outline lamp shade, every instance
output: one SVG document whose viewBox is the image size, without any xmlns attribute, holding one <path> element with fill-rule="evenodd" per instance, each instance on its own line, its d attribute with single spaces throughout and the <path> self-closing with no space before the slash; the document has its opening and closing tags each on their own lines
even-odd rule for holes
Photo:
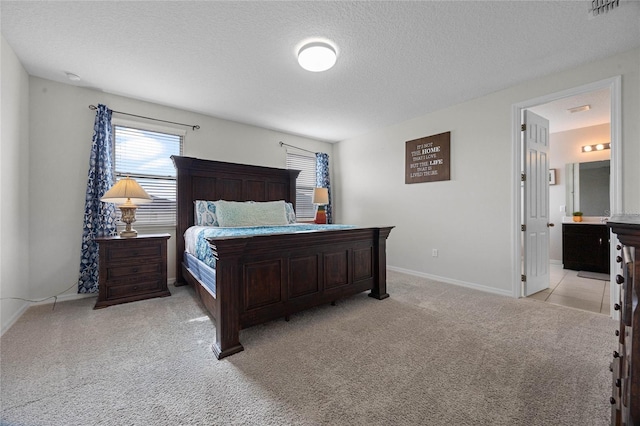
<svg viewBox="0 0 640 426">
<path fill-rule="evenodd" d="M 112 188 L 107 191 L 101 199 L 101 201 L 119 204 L 123 204 L 128 202 L 137 203 L 139 204 L 152 202 L 151 196 L 133 179 L 127 177 L 119 180 Z"/>
<path fill-rule="evenodd" d="M 313 204 L 324 205 L 325 205 L 329 204 L 329 200 L 328 189 L 326 188 L 314 188 L 313 196 L 312 200 Z"/>
</svg>

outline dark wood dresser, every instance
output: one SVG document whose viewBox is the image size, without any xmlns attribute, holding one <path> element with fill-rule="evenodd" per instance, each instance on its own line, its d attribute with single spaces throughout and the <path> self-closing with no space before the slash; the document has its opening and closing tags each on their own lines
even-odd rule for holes
<svg viewBox="0 0 640 426">
<path fill-rule="evenodd" d="M 638 304 L 640 297 L 640 262 L 635 262 L 636 250 L 640 254 L 640 216 L 613 216 L 608 225 L 617 236 L 619 243 L 616 247 L 616 259 L 622 270 L 616 275 L 616 282 L 620 287 L 620 300 L 616 301 L 614 308 L 620 315 L 620 320 L 618 328 L 615 332 L 618 337 L 618 346 L 613 352 L 612 372 L 613 376 L 612 395 L 610 399 L 612 406 L 611 421 L 612 425 L 640 426 L 640 308 Z"/>
<path fill-rule="evenodd" d="M 167 241 L 171 235 L 167 234 L 154 234 L 152 235 L 141 235 L 131 238 L 111 237 L 95 238 L 99 246 L 99 294 L 94 309 L 103 308 L 111 305 L 157 297 L 171 296 L 167 286 Z"/>
</svg>

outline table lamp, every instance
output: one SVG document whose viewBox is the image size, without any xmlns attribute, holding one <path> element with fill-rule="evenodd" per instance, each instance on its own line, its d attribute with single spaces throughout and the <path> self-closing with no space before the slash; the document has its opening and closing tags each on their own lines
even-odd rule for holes
<svg viewBox="0 0 640 426">
<path fill-rule="evenodd" d="M 312 200 L 313 204 L 317 205 L 316 213 L 314 223 L 319 224 L 327 224 L 326 210 L 325 206 L 329 203 L 329 196 L 327 188 L 314 188 Z"/>
<path fill-rule="evenodd" d="M 137 236 L 137 231 L 131 228 L 131 224 L 136 221 L 135 214 L 137 207 L 136 203 L 140 204 L 152 202 L 152 199 L 142 187 L 133 179 L 127 177 L 119 180 L 112 188 L 107 191 L 101 199 L 101 201 L 115 203 L 122 212 L 121 219 L 126 225 L 124 230 L 120 232 L 119 236 L 125 238 Z"/>
</svg>

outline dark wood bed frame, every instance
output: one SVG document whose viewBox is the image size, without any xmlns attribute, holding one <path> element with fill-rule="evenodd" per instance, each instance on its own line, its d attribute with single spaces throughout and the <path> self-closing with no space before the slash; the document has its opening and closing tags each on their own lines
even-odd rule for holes
<svg viewBox="0 0 640 426">
<path fill-rule="evenodd" d="M 194 200 L 272 201 L 283 200 L 295 203 L 296 179 L 299 171 L 212 161 L 187 157 L 171 156 L 177 171 L 177 272 L 177 285 L 191 284 L 215 322 L 216 336 L 212 349 L 218 359 L 234 354 L 244 349 L 239 340 L 239 330 L 282 317 L 288 319 L 290 314 L 369 290 L 369 296 L 379 299 L 387 298 L 386 285 L 386 240 L 393 227 L 358 228 L 320 232 L 209 239 L 210 245 L 216 255 L 216 296 L 212 295 L 200 281 L 192 275 L 183 263 L 184 233 L 194 222 Z"/>
</svg>

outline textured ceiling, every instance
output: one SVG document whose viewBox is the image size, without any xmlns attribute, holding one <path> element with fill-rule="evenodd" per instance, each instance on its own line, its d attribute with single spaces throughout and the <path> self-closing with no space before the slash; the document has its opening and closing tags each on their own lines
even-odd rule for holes
<svg viewBox="0 0 640 426">
<path fill-rule="evenodd" d="M 620 0 L 620 7 L 594 19 L 587 14 L 591 1 L 349 2 L 263 2 L 165 1 L 119 2 L 1 1 L 1 32 L 31 75 L 175 107 L 250 124 L 327 141 L 339 141 L 539 77 L 640 46 L 640 4 L 636 1 Z M 332 40 L 338 47 L 337 65 L 325 73 L 311 73 L 297 66 L 296 49 L 302 41 L 320 37 Z M 66 79 L 65 70 L 79 75 L 83 80 L 74 83 Z"/>
<path fill-rule="evenodd" d="M 549 125 L 549 129 L 550 133 L 560 132 L 585 127 L 609 123 L 611 120 L 611 98 L 609 89 L 601 89 L 591 92 L 562 99 L 531 108 L 529 109 L 535 113 L 550 120 Z M 591 108 L 589 110 L 571 113 L 569 109 L 582 106 L 587 105 Z"/>
</svg>

